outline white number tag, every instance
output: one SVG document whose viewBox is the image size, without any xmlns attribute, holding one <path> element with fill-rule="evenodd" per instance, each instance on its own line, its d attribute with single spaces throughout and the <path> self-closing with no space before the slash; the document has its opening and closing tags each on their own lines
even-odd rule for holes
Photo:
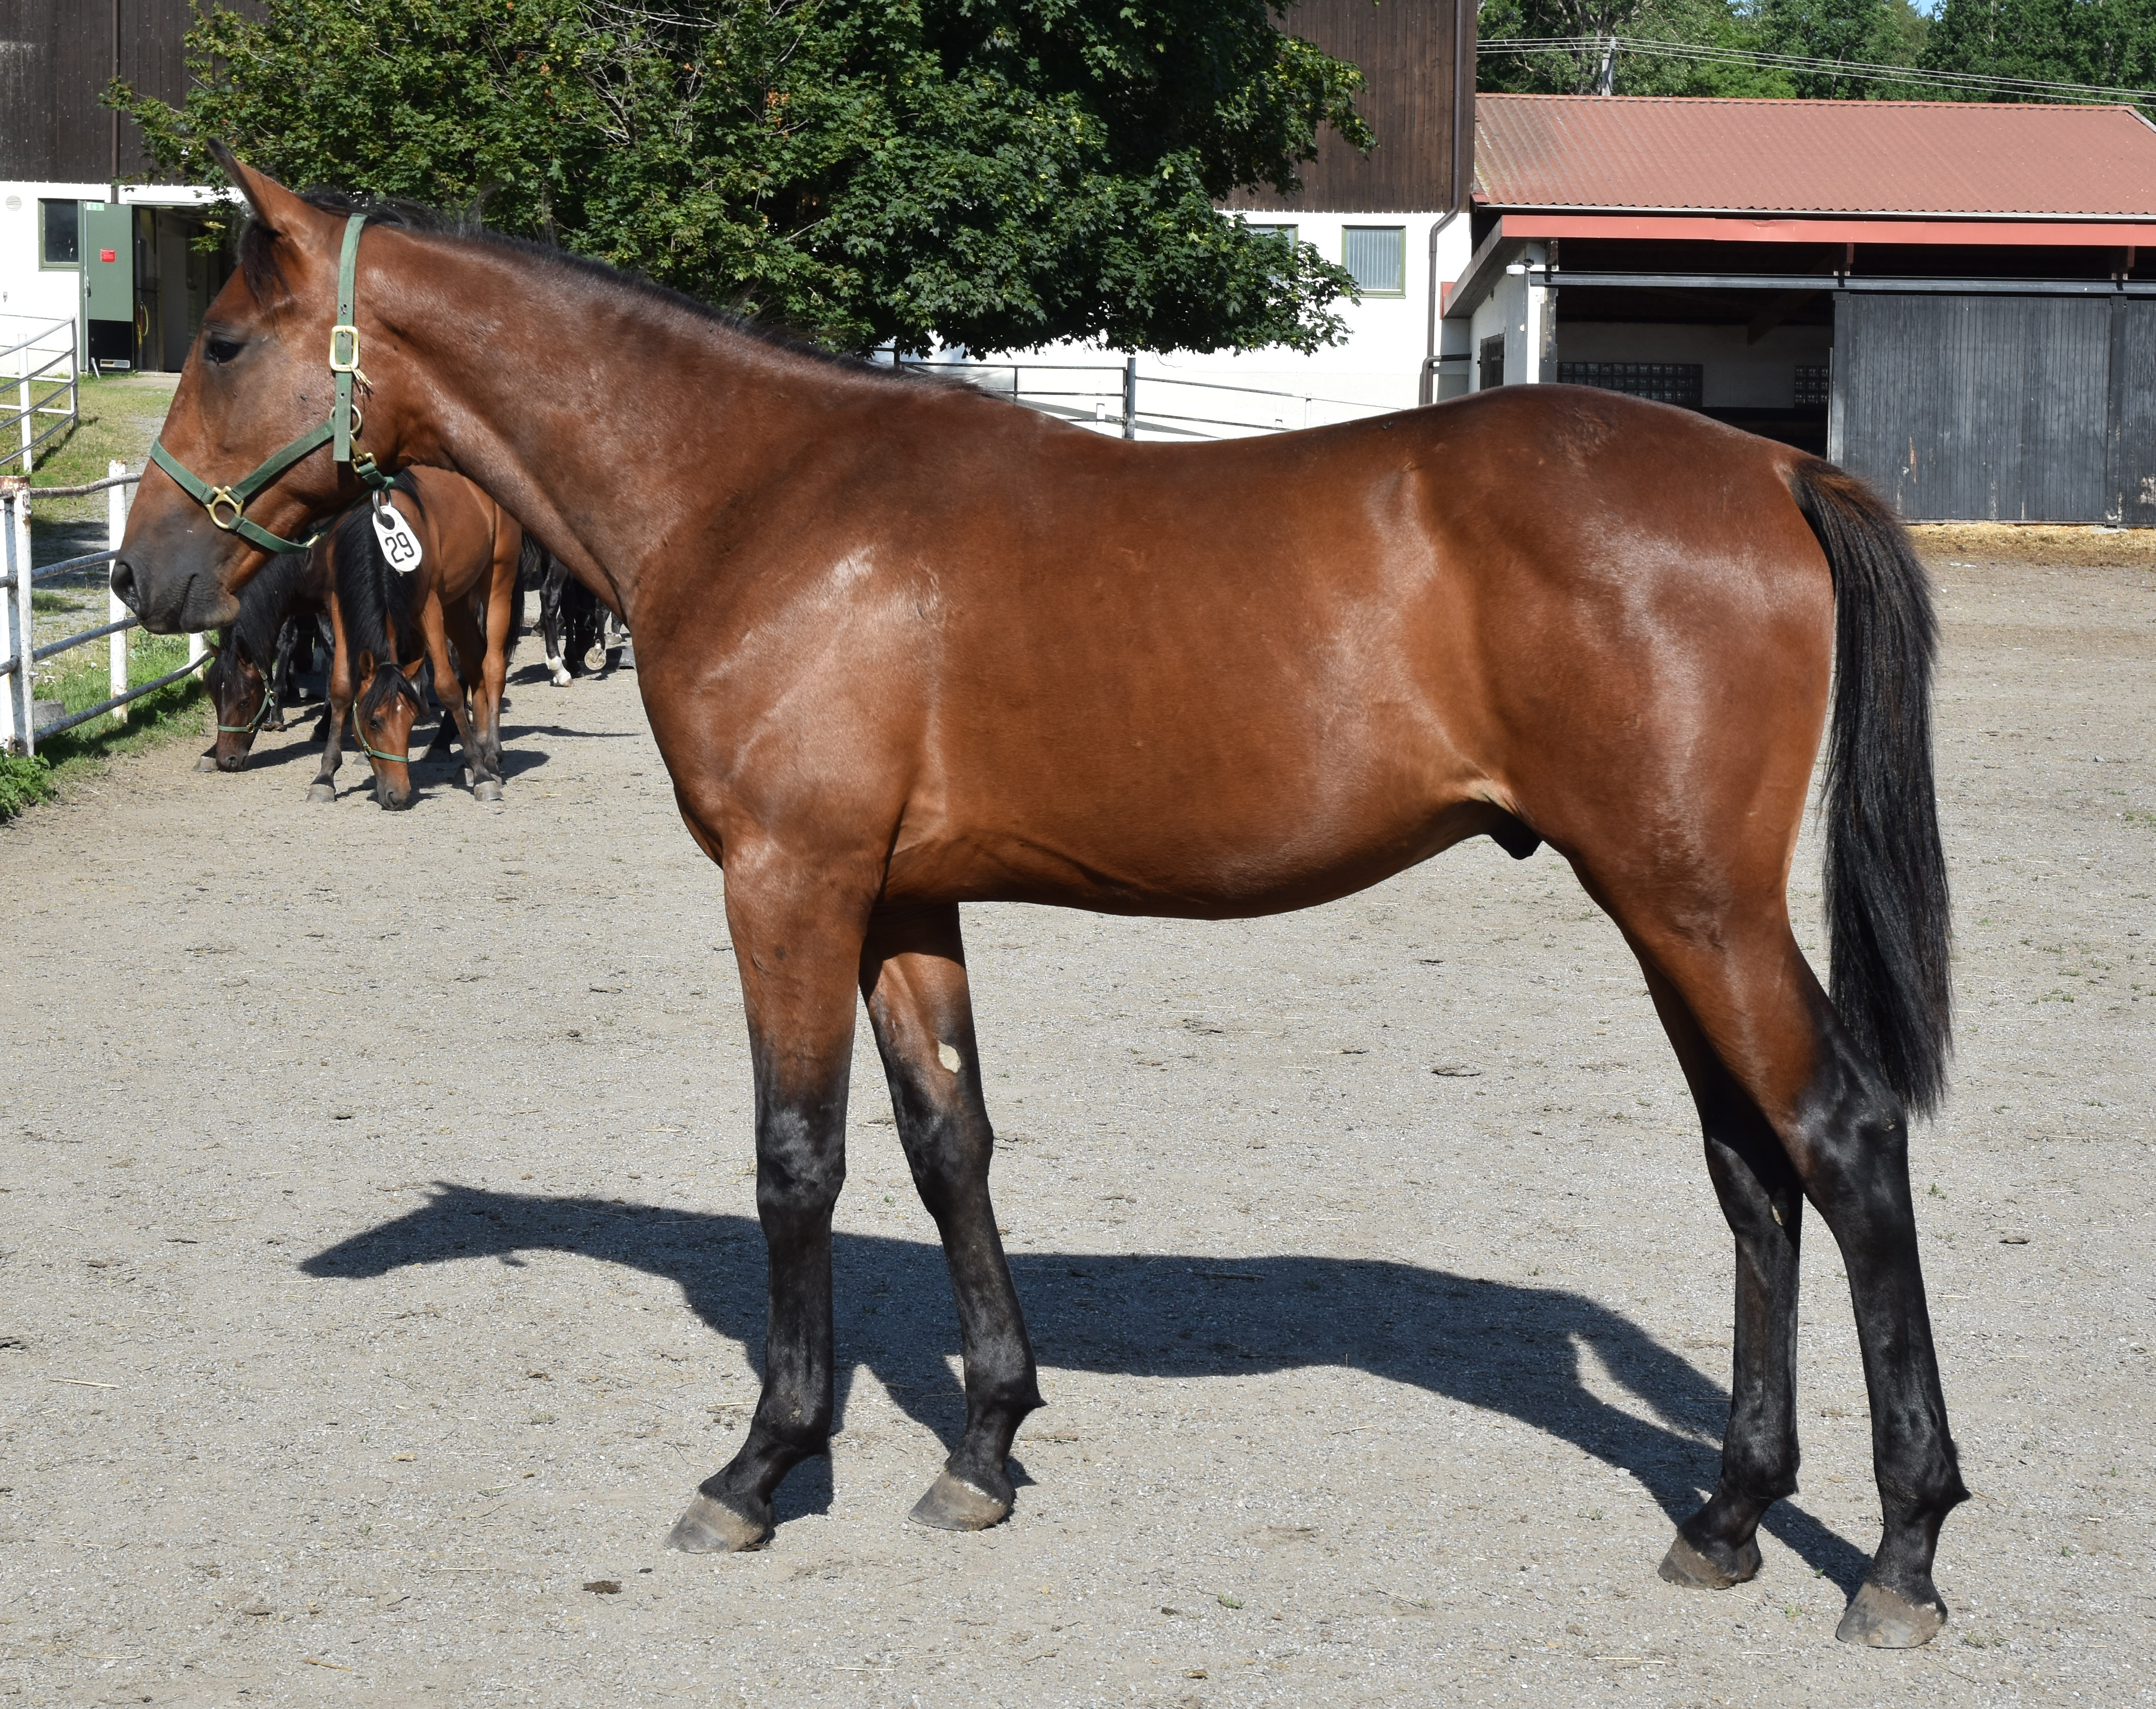
<svg viewBox="0 0 2156 1709">
<path fill-rule="evenodd" d="M 423 558 L 422 547 L 415 534 L 394 506 L 386 501 L 375 507 L 372 519 L 382 553 L 392 568 L 400 573 L 408 573 L 418 568 Z"/>
</svg>

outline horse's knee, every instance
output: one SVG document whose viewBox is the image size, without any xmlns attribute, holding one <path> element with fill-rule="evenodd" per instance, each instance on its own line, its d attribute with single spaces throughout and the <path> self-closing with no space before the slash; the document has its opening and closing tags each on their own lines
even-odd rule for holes
<svg viewBox="0 0 2156 1709">
<path fill-rule="evenodd" d="M 828 1219 L 843 1188 L 846 1173 L 843 1143 L 803 1122 L 779 1117 L 767 1121 L 758 1137 L 757 1204 L 766 1224 L 809 1219 Z"/>
</svg>

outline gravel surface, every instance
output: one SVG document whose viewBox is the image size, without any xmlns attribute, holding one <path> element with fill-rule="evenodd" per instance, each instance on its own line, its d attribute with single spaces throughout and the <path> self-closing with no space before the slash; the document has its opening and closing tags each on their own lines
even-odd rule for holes
<svg viewBox="0 0 2156 1709">
<path fill-rule="evenodd" d="M 1953 1623 L 1922 1653 L 1852 1652 L 1830 1635 L 1877 1534 L 1864 1396 L 1833 1244 L 1812 1221 L 1803 1347 L 1804 1493 L 1775 1511 L 1757 1582 L 1720 1594 L 1665 1586 L 1655 1563 L 1714 1475 L 1726 1398 L 1732 1260 L 1679 1077 L 1617 934 L 1548 851 L 1517 865 L 1484 840 L 1344 903 L 1277 921 L 1204 926 L 988 906 L 967 914 L 1004 1224 L 1051 1403 L 1022 1432 L 1018 1512 L 996 1532 L 953 1537 L 906 1522 L 962 1423 L 949 1294 L 862 1029 L 838 1255 L 843 1433 L 784 1488 L 773 1546 L 748 1558 L 681 1558 L 660 1544 L 692 1486 L 732 1454 L 755 1393 L 762 1306 L 744 1031 L 716 874 L 681 829 L 629 673 L 557 692 L 522 673 L 508 716 L 508 800 L 482 808 L 429 767 L 413 812 L 382 813 L 348 759 L 335 807 L 305 804 L 314 757 L 297 727 L 239 778 L 195 774 L 191 745 L 139 757 L 0 832 L 12 885 L 0 1010 L 13 1072 L 0 1148 L 0 1695 L 40 1704 L 1226 1704 L 2147 1701 L 2156 1622 L 2148 1572 L 2155 1293 L 2148 1070 L 2156 1006 L 2156 783 L 2150 766 L 2156 572 L 1979 563 L 1941 570 L 1948 642 L 1939 763 L 1958 905 L 1961 1051 L 1948 1113 L 1915 1142 L 1918 1199 L 1948 1396 L 1974 1500 L 1949 1522 L 1938 1570 Z M 1813 939 L 1817 860 L 1807 848 L 1794 902 Z"/>
</svg>

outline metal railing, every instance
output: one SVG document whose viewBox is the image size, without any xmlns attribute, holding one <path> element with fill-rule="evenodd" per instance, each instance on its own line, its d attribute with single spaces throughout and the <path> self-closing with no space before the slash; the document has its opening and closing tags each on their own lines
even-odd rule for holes
<svg viewBox="0 0 2156 1709">
<path fill-rule="evenodd" d="M 1392 412 L 1394 406 L 1139 371 L 1134 355 L 1116 366 L 982 361 L 978 359 L 906 360 L 896 364 L 910 371 L 950 377 L 1033 408 L 1132 440 L 1148 429 L 1160 437 L 1208 439 L 1269 434 Z M 1077 376 L 1114 376 L 1116 382 L 1071 385 L 1059 383 Z M 1050 383 L 1027 383 L 1028 374 L 1043 376 Z M 1174 407 L 1147 407 L 1147 391 L 1163 404 Z M 1206 398 L 1185 398 L 1185 392 L 1215 394 Z"/>
<path fill-rule="evenodd" d="M 0 348 L 0 380 L 13 380 L 16 392 L 16 408 L 0 414 L 0 445 L 19 437 L 19 447 L 0 450 L 0 464 L 19 458 L 23 475 L 32 473 L 35 449 L 46 440 L 76 425 L 80 416 L 76 370 L 76 324 L 73 318 L 45 321 L 23 316 L 0 315 L 0 336 L 13 341 Z M 42 414 L 61 418 L 38 431 L 35 418 Z M 40 382 L 49 387 L 41 397 L 33 393 Z M 65 395 L 64 407 L 56 407 L 54 401 Z"/>
<path fill-rule="evenodd" d="M 125 725 L 127 704 L 195 672 L 208 656 L 203 635 L 189 635 L 187 664 L 150 682 L 130 685 L 128 634 L 140 623 L 107 588 L 107 623 L 40 646 L 35 640 L 33 592 L 35 584 L 109 563 L 116 558 L 126 526 L 130 492 L 141 477 L 114 460 L 105 479 L 78 485 L 31 489 L 23 477 L 0 477 L 0 553 L 4 553 L 4 577 L 0 577 L 0 591 L 6 593 L 6 652 L 0 659 L 5 692 L 0 695 L 0 749 L 26 756 L 34 752 L 37 742 L 107 714 Z M 108 546 L 103 552 L 73 557 L 33 569 L 31 536 L 32 499 L 79 496 L 106 491 Z M 38 721 L 42 704 L 35 697 L 35 665 L 101 639 L 108 640 L 110 697 L 78 711 Z"/>
</svg>

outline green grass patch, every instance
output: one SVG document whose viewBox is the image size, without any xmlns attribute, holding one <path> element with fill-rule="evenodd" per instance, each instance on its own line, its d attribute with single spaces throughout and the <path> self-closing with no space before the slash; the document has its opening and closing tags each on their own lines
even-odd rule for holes
<svg viewBox="0 0 2156 1709">
<path fill-rule="evenodd" d="M 107 497 L 104 491 L 71 499 L 38 500 L 36 488 L 80 485 L 106 477 L 110 461 L 118 459 L 136 472 L 141 469 L 170 406 L 175 379 L 163 377 L 84 377 L 79 383 L 79 422 L 38 449 L 33 475 L 33 515 L 38 520 L 67 521 L 100 520 L 107 515 Z M 19 473 L 19 460 L 8 462 L 3 472 Z"/>
<path fill-rule="evenodd" d="M 70 785 L 100 773 L 111 757 L 151 749 L 179 739 L 206 739 L 206 696 L 198 671 L 127 705 L 128 722 L 122 726 L 103 716 L 39 743 L 35 757 L 0 756 L 0 821 L 5 821 L 39 802 L 64 797 Z M 60 657 L 68 665 L 59 675 L 38 680 L 38 699 L 59 699 L 71 714 L 107 699 L 110 693 L 106 650 L 94 644 Z M 131 687 L 151 681 L 186 665 L 186 637 L 150 635 L 138 630 L 129 633 L 128 673 Z"/>
</svg>

